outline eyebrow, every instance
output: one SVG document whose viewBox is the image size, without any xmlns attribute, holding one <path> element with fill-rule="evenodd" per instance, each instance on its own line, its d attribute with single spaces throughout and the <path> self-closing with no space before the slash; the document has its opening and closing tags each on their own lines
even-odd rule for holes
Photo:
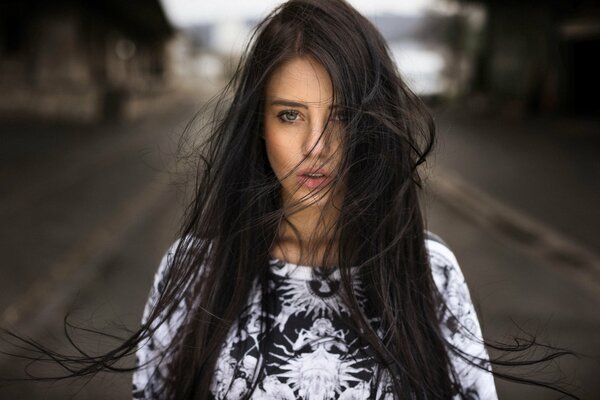
<svg viewBox="0 0 600 400">
<path fill-rule="evenodd" d="M 308 106 L 304 103 L 294 101 L 290 100 L 276 98 L 270 103 L 272 106 L 279 105 L 293 107 L 297 107 L 301 108 L 308 109 Z M 338 108 L 341 106 L 337 105 L 330 105 L 329 108 Z"/>
</svg>

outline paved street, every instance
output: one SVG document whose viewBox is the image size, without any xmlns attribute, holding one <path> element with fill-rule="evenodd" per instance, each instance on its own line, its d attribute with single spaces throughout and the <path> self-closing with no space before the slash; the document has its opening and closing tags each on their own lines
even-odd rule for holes
<svg viewBox="0 0 600 400">
<path fill-rule="evenodd" d="M 0 270 L 2 321 L 48 344 L 62 347 L 62 316 L 71 310 L 73 323 L 119 333 L 119 327 L 136 327 L 150 283 L 161 256 L 174 237 L 182 208 L 182 196 L 173 180 L 175 144 L 179 134 L 199 104 L 198 97 L 193 101 L 183 98 L 139 120 L 111 126 L 86 127 L 63 123 L 45 124 L 14 119 L 1 123 L 0 213 L 2 217 L 0 250 L 4 256 Z M 438 151 L 432 161 L 425 202 L 429 229 L 441 235 L 452 247 L 463 269 L 480 316 L 486 338 L 512 343 L 512 337 L 520 333 L 513 321 L 545 343 L 586 353 L 590 357 L 566 358 L 558 363 L 566 374 L 584 385 L 578 395 L 590 399 L 600 390 L 596 377 L 600 371 L 600 297 L 599 264 L 600 240 L 595 233 L 600 217 L 597 206 L 600 202 L 598 153 L 600 136 L 597 122 L 538 120 L 529 123 L 469 116 L 454 109 L 435 110 L 440 134 Z M 46 384 L 18 383 L 0 388 L 0 398 L 47 399 L 130 399 L 130 374 L 97 376 L 94 380 Z M 560 394 L 496 380 L 500 399 L 558 399 Z M 79 336 L 92 352 L 107 348 L 112 344 L 86 333 Z M 23 366 L 0 361 L 0 373 L 18 375 Z"/>
<path fill-rule="evenodd" d="M 67 311 L 72 312 L 74 323 L 118 334 L 117 326 L 130 327 L 137 326 L 157 262 L 175 234 L 182 207 L 182 196 L 175 182 L 185 177 L 175 169 L 177 139 L 197 108 L 199 100 L 183 97 L 168 100 L 168 106 L 139 120 L 113 125 L 91 127 L 55 122 L 50 124 L 13 119 L 3 123 L 2 169 L 3 191 L 0 195 L 2 221 L 2 251 L 5 256 L 0 273 L 3 284 L 0 299 L 3 325 L 9 324 L 45 343 L 65 349 L 62 319 Z M 99 376 L 82 390 L 85 380 L 43 384 L 13 384 L 0 388 L 0 398 L 63 399 L 73 394 L 77 398 L 127 398 L 130 391 L 130 374 Z M 109 342 L 77 332 L 76 336 L 92 349 L 108 348 Z M 22 376 L 22 366 L 15 368 L 15 362 L 0 361 L 3 376 Z"/>
<path fill-rule="evenodd" d="M 481 320 L 486 339 L 514 345 L 513 337 L 535 334 L 540 342 L 584 353 L 579 360 L 571 357 L 559 361 L 553 371 L 561 369 L 572 382 L 575 377 L 584 388 L 577 394 L 586 399 L 595 398 L 600 387 L 596 377 L 600 371 L 600 284 L 599 237 L 596 231 L 600 221 L 600 214 L 597 206 L 600 202 L 599 122 L 550 117 L 521 121 L 470 115 L 458 109 L 438 109 L 435 113 L 440 135 L 432 170 L 429 194 L 426 198 L 430 229 L 441 235 L 451 246 L 462 266 Z M 559 394 L 496 379 L 499 397 L 503 399 L 560 399 Z M 554 379 L 561 374 L 535 375 L 535 369 L 514 369 L 518 375 Z"/>
</svg>

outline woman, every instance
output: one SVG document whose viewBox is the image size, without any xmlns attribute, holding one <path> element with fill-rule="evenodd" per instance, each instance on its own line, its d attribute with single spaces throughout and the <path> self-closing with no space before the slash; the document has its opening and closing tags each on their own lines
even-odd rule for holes
<svg viewBox="0 0 600 400">
<path fill-rule="evenodd" d="M 278 7 L 257 26 L 249 48 L 218 103 L 209 133 L 199 151 L 201 158 L 197 190 L 179 237 L 162 259 L 139 330 L 120 346 L 100 357 L 53 357 L 70 368 L 71 376 L 81 376 L 107 369 L 118 370 L 114 364 L 137 349 L 133 397 L 152 399 L 335 399 L 496 399 L 493 375 L 510 378 L 492 371 L 470 295 L 455 257 L 441 239 L 425 231 L 418 199 L 420 180 L 417 168 L 432 149 L 435 128 L 427 109 L 402 81 L 382 37 L 372 24 L 343 0 L 292 0 Z M 519 376 L 518 381 L 548 386 Z M 520 346 L 495 349 L 522 351 Z"/>
<path fill-rule="evenodd" d="M 225 93 L 232 90 L 231 101 L 210 131 L 204 147 L 200 184 L 181 237 L 162 260 L 141 326 L 149 340 L 140 342 L 134 386 L 134 398 L 280 398 L 331 399 L 404 398 L 427 399 L 469 398 L 496 399 L 494 383 L 479 324 L 462 274 L 453 254 L 442 241 L 425 232 L 417 195 L 420 182 L 417 169 L 431 149 L 435 127 L 425 107 L 401 80 L 380 32 L 345 1 L 291 0 L 275 9 L 256 29 L 249 48 Z"/>
</svg>

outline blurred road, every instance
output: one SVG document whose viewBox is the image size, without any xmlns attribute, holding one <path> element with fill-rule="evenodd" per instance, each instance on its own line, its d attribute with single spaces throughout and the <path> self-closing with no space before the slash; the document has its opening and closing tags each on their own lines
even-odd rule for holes
<svg viewBox="0 0 600 400">
<path fill-rule="evenodd" d="M 136 327 L 160 257 L 174 238 L 182 208 L 181 197 L 171 182 L 176 141 L 183 128 L 198 107 L 198 100 L 181 99 L 142 119 L 118 125 L 91 128 L 57 123 L 50 125 L 16 119 L 2 122 L 0 213 L 2 217 L 0 250 L 4 256 L 0 273 L 2 322 L 50 345 L 65 349 L 62 325 L 64 313 L 71 310 L 73 323 L 123 334 L 122 327 Z M 435 109 L 440 141 L 431 165 L 424 201 L 429 229 L 441 235 L 454 250 L 466 276 L 487 339 L 512 343 L 511 337 L 520 333 L 511 320 L 546 343 L 584 352 L 596 358 L 568 358 L 558 363 L 567 375 L 575 373 L 583 386 L 578 395 L 591 399 L 600 389 L 596 377 L 600 371 L 600 321 L 599 240 L 594 231 L 599 221 L 599 131 L 597 122 L 539 120 L 531 122 L 506 121 L 475 117 L 453 109 Z M 130 399 L 130 375 L 99 375 L 88 383 L 84 380 L 47 384 L 17 383 L 0 388 L 0 398 L 39 399 Z M 553 399 L 561 397 L 551 392 L 496 380 L 500 399 Z M 74 333 L 93 352 L 111 347 L 111 343 L 88 334 Z M 0 360 L 0 373 L 19 377 L 24 366 Z"/>
<path fill-rule="evenodd" d="M 71 311 L 74 323 L 118 334 L 121 326 L 131 328 L 138 324 L 157 261 L 175 234 L 182 209 L 182 195 L 176 181 L 184 177 L 176 168 L 176 146 L 186 123 L 191 119 L 205 95 L 195 98 L 185 95 L 166 99 L 164 108 L 147 113 L 144 118 L 135 121 L 95 127 L 57 122 L 30 121 L 14 118 L 2 122 L 1 170 L 2 190 L 0 194 L 1 234 L 1 252 L 5 255 L 0 272 L 1 281 L 0 304 L 2 326 L 8 325 L 55 348 L 66 350 L 62 321 L 66 312 Z M 130 397 L 130 374 L 99 376 L 82 390 L 85 380 L 43 384 L 19 383 L 0 388 L 0 399 L 51 399 L 78 398 L 117 399 Z M 110 348 L 111 344 L 104 339 L 76 332 L 76 336 L 92 351 Z M 0 365 L 2 376 L 22 376 L 23 365 L 2 359 Z"/>
<path fill-rule="evenodd" d="M 600 372 L 600 267 L 600 239 L 597 231 L 600 221 L 600 158 L 600 121 L 546 117 L 520 121 L 472 115 L 458 108 L 441 108 L 434 111 L 439 133 L 439 141 L 433 160 L 425 201 L 430 229 L 443 237 L 456 254 L 469 285 L 487 339 L 514 345 L 513 337 L 535 334 L 540 342 L 585 353 L 579 360 L 571 357 L 558 361 L 553 371 L 562 370 L 570 379 L 564 381 L 583 386 L 575 393 L 585 399 L 595 399 L 600 388 L 597 377 Z M 558 399 L 560 394 L 495 379 L 500 399 Z M 561 374 L 536 373 L 540 369 L 530 368 L 511 371 L 521 376 L 555 379 Z M 508 373 L 512 370 L 497 368 Z"/>
</svg>

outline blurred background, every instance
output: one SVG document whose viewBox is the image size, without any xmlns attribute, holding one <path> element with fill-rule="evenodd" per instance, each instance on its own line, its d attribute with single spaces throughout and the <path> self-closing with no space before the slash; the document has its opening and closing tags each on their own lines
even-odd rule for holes
<svg viewBox="0 0 600 400">
<path fill-rule="evenodd" d="M 137 326 L 159 259 L 175 237 L 189 190 L 184 186 L 189 168 L 178 160 L 178 139 L 194 115 L 227 81 L 254 25 L 281 1 L 130 0 L 78 1 L 5 0 L 0 3 L 0 249 L 0 324 L 59 350 L 72 352 L 62 331 L 65 313 L 75 325 L 120 335 Z M 600 388 L 600 240 L 599 229 L 600 179 L 600 2 L 589 0 L 349 0 L 384 34 L 403 77 L 429 105 L 438 126 L 438 148 L 423 170 L 427 182 L 423 198 L 428 228 L 444 238 L 460 261 L 487 340 L 513 343 L 513 337 L 536 333 L 539 341 L 585 354 L 556 360 L 546 369 L 500 370 L 551 381 L 565 374 L 565 386 L 584 399 L 596 398 Z M 94 378 L 52 383 L 16 383 L 0 386 L 0 399 L 130 399 L 130 374 L 100 374 Z M 500 399 L 557 399 L 558 393 L 496 379 Z M 93 355 L 117 343 L 79 330 L 74 339 Z M 23 377 L 25 365 L 1 356 L 1 376 Z M 26 371 L 53 375 L 58 369 L 41 364 Z"/>
</svg>

